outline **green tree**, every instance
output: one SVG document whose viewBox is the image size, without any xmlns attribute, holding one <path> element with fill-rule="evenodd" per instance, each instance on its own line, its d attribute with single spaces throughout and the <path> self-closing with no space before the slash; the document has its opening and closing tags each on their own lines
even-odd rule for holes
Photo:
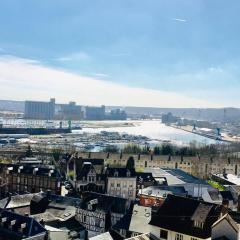
<svg viewBox="0 0 240 240">
<path fill-rule="evenodd" d="M 139 145 L 133 144 L 129 144 L 125 146 L 122 151 L 124 153 L 133 154 L 137 154 L 142 153 L 142 149 Z"/>
<path fill-rule="evenodd" d="M 162 154 L 165 155 L 173 155 L 174 151 L 174 149 L 172 145 L 168 144 L 163 144 L 162 147 Z"/>
<path fill-rule="evenodd" d="M 159 146 L 155 146 L 153 150 L 153 153 L 156 155 L 160 155 L 161 153 L 161 147 Z"/>
<path fill-rule="evenodd" d="M 117 146 L 113 145 L 108 145 L 110 146 L 106 146 L 102 151 L 106 153 L 119 153 L 119 148 Z"/>
<path fill-rule="evenodd" d="M 135 162 L 133 157 L 131 155 L 127 161 L 126 168 L 129 169 L 135 169 Z"/>
<path fill-rule="evenodd" d="M 60 159 L 61 154 L 62 156 L 62 149 L 58 148 L 52 150 L 52 155 L 55 161 L 58 162 Z"/>
<path fill-rule="evenodd" d="M 25 157 L 32 157 L 33 155 L 32 150 L 30 145 L 28 145 L 27 150 L 25 155 L 27 156 Z"/>
</svg>

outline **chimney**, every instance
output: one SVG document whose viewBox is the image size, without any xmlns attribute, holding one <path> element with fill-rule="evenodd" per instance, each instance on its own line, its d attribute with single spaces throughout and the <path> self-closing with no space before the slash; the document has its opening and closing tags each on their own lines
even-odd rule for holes
<svg viewBox="0 0 240 240">
<path fill-rule="evenodd" d="M 237 211 L 240 212 L 240 196 L 239 194 L 238 198 Z"/>
<path fill-rule="evenodd" d="M 47 190 L 46 193 L 47 200 L 48 199 L 50 199 L 51 195 L 51 190 Z"/>
<path fill-rule="evenodd" d="M 33 175 L 37 175 L 36 174 L 38 170 L 38 168 L 34 168 L 33 171 Z"/>
<path fill-rule="evenodd" d="M 229 200 L 225 199 L 223 199 L 222 204 L 221 216 L 223 216 L 228 213 L 229 204 Z"/>
<path fill-rule="evenodd" d="M 18 171 L 18 173 L 21 173 L 21 171 L 23 168 L 23 166 L 19 166 Z"/>
<path fill-rule="evenodd" d="M 24 229 L 26 229 L 26 223 L 22 223 L 20 227 L 20 230 L 23 234 Z"/>
<path fill-rule="evenodd" d="M 16 224 L 16 220 L 12 220 L 10 223 L 10 229 L 12 230 L 14 225 Z"/>
</svg>

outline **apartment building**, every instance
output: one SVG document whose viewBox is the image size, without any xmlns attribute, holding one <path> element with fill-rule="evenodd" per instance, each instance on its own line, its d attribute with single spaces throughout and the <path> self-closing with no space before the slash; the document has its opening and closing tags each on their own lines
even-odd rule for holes
<svg viewBox="0 0 240 240">
<path fill-rule="evenodd" d="M 4 179 L 5 183 L 5 189 L 6 191 L 2 194 L 1 198 L 5 197 L 9 193 L 21 193 L 28 192 L 33 193 L 37 192 L 50 190 L 54 193 L 60 193 L 61 181 L 61 177 L 58 171 L 54 169 L 52 169 L 45 167 L 35 167 L 27 165 L 9 164 L 0 164 L 0 178 Z"/>
<path fill-rule="evenodd" d="M 136 191 L 137 179 L 136 174 L 134 169 L 118 168 L 107 168 L 106 172 L 105 173 L 107 177 L 107 194 L 111 195 L 125 198 L 135 200 L 136 196 Z"/>
</svg>

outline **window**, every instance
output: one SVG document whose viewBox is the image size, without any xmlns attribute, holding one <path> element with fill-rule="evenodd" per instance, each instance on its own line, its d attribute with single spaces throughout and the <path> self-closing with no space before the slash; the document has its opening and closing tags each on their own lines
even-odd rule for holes
<svg viewBox="0 0 240 240">
<path fill-rule="evenodd" d="M 117 187 L 120 187 L 120 183 L 117 183 Z"/>
<path fill-rule="evenodd" d="M 194 227 L 199 228 L 203 228 L 203 224 L 204 226 L 203 222 L 195 221 L 194 222 Z"/>
<path fill-rule="evenodd" d="M 175 239 L 176 240 L 183 240 L 183 235 L 179 234 L 176 234 Z"/>
<path fill-rule="evenodd" d="M 162 239 L 166 239 L 167 240 L 168 236 L 168 231 L 164 230 L 161 229 L 160 232 L 160 238 Z"/>
</svg>

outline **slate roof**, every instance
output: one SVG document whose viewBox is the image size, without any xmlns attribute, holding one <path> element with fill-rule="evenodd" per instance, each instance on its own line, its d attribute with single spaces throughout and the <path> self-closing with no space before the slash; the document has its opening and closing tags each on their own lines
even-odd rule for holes
<svg viewBox="0 0 240 240">
<path fill-rule="evenodd" d="M 27 238 L 43 234 L 44 235 L 46 234 L 46 230 L 36 221 L 30 217 L 22 216 L 18 214 L 9 211 L 3 210 L 0 211 L 0 216 L 1 220 L 6 218 L 6 222 L 2 225 L 0 227 L 0 234 L 3 239 L 13 239 L 17 240 L 20 239 Z M 22 224 L 26 224 L 26 226 L 21 233 L 19 230 L 19 227 L 20 229 Z M 15 220 L 15 223 L 11 229 L 10 225 L 12 221 L 14 222 Z"/>
<path fill-rule="evenodd" d="M 106 212 L 110 211 L 116 213 L 125 214 L 129 209 L 131 201 L 128 200 L 128 199 L 112 196 L 102 194 L 98 193 L 90 192 L 84 192 L 82 201 L 80 207 L 83 209 L 88 209 L 88 205 L 91 200 L 93 200 L 97 199 L 97 203 L 93 209 L 93 211 L 102 211 Z"/>
<path fill-rule="evenodd" d="M 136 172 L 137 180 L 139 182 L 143 181 L 144 182 L 154 182 L 154 183 L 156 182 L 152 174 L 153 173 L 147 172 Z"/>
<path fill-rule="evenodd" d="M 108 177 L 122 177 L 120 178 L 125 177 L 136 177 L 136 174 L 135 169 L 119 168 L 112 168 L 108 167 L 105 172 L 105 173 L 107 176 Z M 130 176 L 128 176 L 128 172 L 130 172 Z M 117 176 L 115 175 L 116 171 L 118 175 Z"/>
<path fill-rule="evenodd" d="M 50 169 L 51 171 L 52 169 L 51 177 L 53 177 L 60 178 L 61 176 L 59 172 L 55 169 L 53 169 L 46 167 L 37 167 L 25 164 L 8 164 L 0 163 L 0 170 L 1 172 L 6 170 L 8 168 L 12 168 L 12 172 L 14 173 L 18 173 L 19 167 L 23 167 L 21 169 L 21 173 L 24 174 L 32 175 L 35 168 L 39 169 L 35 173 L 35 175 L 40 176 L 49 176 Z"/>
<path fill-rule="evenodd" d="M 213 223 L 217 221 L 220 215 L 222 208 L 222 206 L 214 204 L 207 203 L 193 199 L 181 197 L 180 196 L 168 195 L 162 206 L 158 209 L 157 213 L 153 214 L 151 219 L 150 224 L 156 226 L 173 231 L 192 236 L 198 238 L 209 238 L 211 235 L 211 227 Z M 199 208 L 205 208 L 207 209 L 203 217 L 205 219 L 204 223 L 203 228 L 194 227 L 194 222 L 192 217 L 198 219 L 202 217 L 197 215 Z"/>
<path fill-rule="evenodd" d="M 82 168 L 77 171 L 77 178 L 80 179 L 83 177 L 87 177 L 87 176 L 91 170 L 94 171 L 95 174 L 96 172 L 92 164 L 92 163 L 85 162 L 82 166 Z"/>
<path fill-rule="evenodd" d="M 230 201 L 234 201 L 234 199 L 232 193 L 229 191 L 220 191 L 220 193 L 223 199 L 226 199 Z"/>
<path fill-rule="evenodd" d="M 165 171 L 173 176 L 174 176 L 186 183 L 191 183 L 205 185 L 210 185 L 205 181 L 203 180 L 193 176 L 185 172 L 180 169 L 175 169 L 161 168 Z"/>
</svg>

